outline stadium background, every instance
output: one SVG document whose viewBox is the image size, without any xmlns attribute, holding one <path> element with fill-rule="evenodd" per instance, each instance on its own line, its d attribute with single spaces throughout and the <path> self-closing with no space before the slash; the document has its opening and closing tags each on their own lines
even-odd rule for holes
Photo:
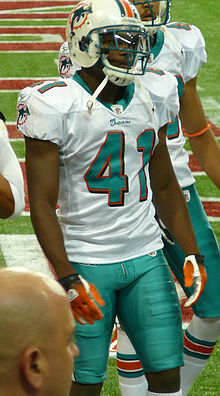
<svg viewBox="0 0 220 396">
<path fill-rule="evenodd" d="M 20 162 L 25 178 L 24 149 L 24 139 L 16 132 L 16 104 L 18 92 L 30 83 L 50 78 L 58 77 L 57 68 L 57 60 L 59 48 L 65 37 L 65 21 L 75 1 L 0 1 L 0 110 L 5 114 L 11 143 Z M 207 116 L 213 122 L 213 130 L 219 142 L 220 140 L 220 91 L 217 87 L 220 74 L 220 54 L 218 40 L 220 22 L 220 10 L 216 6 L 216 0 L 195 0 L 191 2 L 187 0 L 172 0 L 172 21 L 176 20 L 195 24 L 200 28 L 205 38 L 208 57 L 208 64 L 201 69 L 198 82 L 200 94 Z M 37 268 L 45 272 L 49 271 L 47 263 L 37 243 L 30 221 L 27 194 L 25 210 L 19 219 L 11 221 L 0 221 L 0 266 L 24 265 L 29 268 Z M 220 242 L 220 192 L 204 173 L 190 152 L 190 166 L 196 178 L 198 191 L 217 237 Z M 194 386 L 190 396 L 220 396 L 220 344 L 218 344 L 208 365 Z M 101 396 L 120 395 L 115 367 L 115 359 L 110 359 L 108 370 L 109 377 L 104 386 Z M 183 312 L 185 322 L 189 319 L 190 313 Z M 190 150 L 188 142 L 185 147 Z"/>
</svg>

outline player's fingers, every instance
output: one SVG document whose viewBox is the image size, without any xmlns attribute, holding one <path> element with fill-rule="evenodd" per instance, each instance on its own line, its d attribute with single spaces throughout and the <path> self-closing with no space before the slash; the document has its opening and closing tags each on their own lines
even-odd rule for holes
<svg viewBox="0 0 220 396">
<path fill-rule="evenodd" d="M 73 310 L 72 308 L 72 312 L 74 317 L 77 322 L 83 325 L 87 322 L 79 315 L 77 313 L 74 308 Z M 92 322 L 91 324 L 93 324 Z"/>
<path fill-rule="evenodd" d="M 93 324 L 95 319 L 96 320 L 99 319 L 98 313 L 94 312 L 94 309 L 91 309 L 88 304 L 88 301 L 86 302 L 79 299 L 75 299 L 71 304 L 73 311 L 73 312 L 77 312 L 75 313 L 82 318 L 87 322 L 90 324 Z"/>
<path fill-rule="evenodd" d="M 92 317 L 96 320 L 99 320 L 103 318 L 104 316 L 99 307 L 90 299 L 87 303 L 89 308 L 90 308 L 90 312 Z"/>
<path fill-rule="evenodd" d="M 102 313 L 98 306 L 96 305 L 94 301 L 91 300 L 87 293 L 86 293 L 82 296 L 84 297 L 80 296 L 78 297 L 72 301 L 72 306 L 77 312 L 81 316 L 87 321 L 90 323 L 91 321 L 98 320 L 102 319 L 104 315 Z"/>
<path fill-rule="evenodd" d="M 90 292 L 95 301 L 101 306 L 104 306 L 105 304 L 104 300 L 103 300 L 95 286 L 92 284 L 90 284 Z"/>
<path fill-rule="evenodd" d="M 204 266 L 199 264 L 199 268 L 201 276 L 201 291 L 203 291 L 206 283 L 207 281 L 207 275 L 206 270 Z"/>
<path fill-rule="evenodd" d="M 185 287 L 191 287 L 193 284 L 193 280 L 194 268 L 192 263 L 190 262 L 192 261 L 187 260 L 184 264 L 183 270 L 184 274 L 184 281 Z"/>
<path fill-rule="evenodd" d="M 189 298 L 185 303 L 184 305 L 185 307 L 189 307 L 193 305 L 198 299 L 200 296 L 202 292 L 202 288 L 201 277 L 196 277 L 194 281 L 194 290 L 192 294 Z"/>
</svg>

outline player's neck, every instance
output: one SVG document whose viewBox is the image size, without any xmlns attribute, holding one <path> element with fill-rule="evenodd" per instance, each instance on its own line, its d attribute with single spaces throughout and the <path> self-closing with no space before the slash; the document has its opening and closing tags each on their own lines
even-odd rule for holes
<svg viewBox="0 0 220 396">
<path fill-rule="evenodd" d="M 150 37 L 150 45 L 152 49 L 156 43 L 157 38 L 157 34 L 156 33 L 151 36 Z"/>
<path fill-rule="evenodd" d="M 91 91 L 93 93 L 101 83 L 105 77 L 104 73 L 99 69 L 97 68 L 91 68 L 87 69 L 83 67 L 80 73 L 80 76 L 85 83 Z M 121 87 L 114 84 L 110 82 L 107 83 L 107 84 L 98 96 L 98 99 L 105 103 L 110 103 L 115 104 L 121 99 L 122 99 L 124 92 L 124 87 Z"/>
</svg>

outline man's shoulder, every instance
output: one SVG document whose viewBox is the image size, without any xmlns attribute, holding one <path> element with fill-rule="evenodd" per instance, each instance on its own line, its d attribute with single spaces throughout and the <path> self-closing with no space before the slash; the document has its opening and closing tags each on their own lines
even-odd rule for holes
<svg viewBox="0 0 220 396">
<path fill-rule="evenodd" d="M 76 83 L 71 79 L 67 79 L 59 78 L 55 80 L 40 81 L 30 86 L 24 88 L 20 93 L 18 97 L 18 103 L 22 102 L 36 107 L 42 106 L 50 108 L 63 109 L 67 106 L 73 101 L 74 97 L 76 97 Z"/>
<path fill-rule="evenodd" d="M 152 68 L 150 66 L 146 68 L 145 75 L 141 78 L 140 82 L 143 84 L 144 88 L 148 90 L 149 91 L 151 95 L 159 97 L 164 100 L 166 98 L 172 93 L 173 94 L 177 89 L 177 81 L 176 79 L 170 72 L 156 68 Z"/>
<path fill-rule="evenodd" d="M 177 41 L 185 50 L 189 49 L 193 49 L 198 46 L 198 44 L 202 45 L 203 47 L 204 43 L 204 39 L 202 34 L 200 30 L 197 26 L 187 23 L 183 22 L 172 22 L 168 24 L 164 27 L 165 35 L 167 31 L 167 40 L 172 39 Z"/>
</svg>

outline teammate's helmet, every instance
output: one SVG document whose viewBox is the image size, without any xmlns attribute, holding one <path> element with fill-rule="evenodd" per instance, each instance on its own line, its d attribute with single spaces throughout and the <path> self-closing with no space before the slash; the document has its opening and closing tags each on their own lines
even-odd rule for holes
<svg viewBox="0 0 220 396">
<path fill-rule="evenodd" d="M 153 34 L 160 28 L 160 26 L 164 25 L 169 22 L 170 18 L 170 10 L 171 0 L 133 0 L 133 4 L 137 6 L 143 4 L 147 7 L 148 12 L 146 20 L 145 19 L 144 21 L 142 17 L 142 22 L 144 25 L 148 34 L 152 35 Z M 153 3 L 158 3 L 158 10 L 156 14 L 155 13 L 154 8 L 155 4 Z"/>
<path fill-rule="evenodd" d="M 66 34 L 70 55 L 73 61 L 76 61 L 80 66 L 88 68 L 94 65 L 100 60 L 105 66 L 103 70 L 108 76 L 111 81 L 118 85 L 127 85 L 128 83 L 123 83 L 125 75 L 131 81 L 133 76 L 139 74 L 144 74 L 147 58 L 149 54 L 146 50 L 146 33 L 137 10 L 128 0 L 95 0 L 85 1 L 85 0 L 78 3 L 71 12 L 68 19 L 66 29 Z M 114 60 L 111 64 L 109 52 L 114 53 L 126 54 L 126 61 L 122 62 L 119 67 Z M 142 67 L 136 68 L 137 60 L 141 55 L 143 60 Z"/>
</svg>

